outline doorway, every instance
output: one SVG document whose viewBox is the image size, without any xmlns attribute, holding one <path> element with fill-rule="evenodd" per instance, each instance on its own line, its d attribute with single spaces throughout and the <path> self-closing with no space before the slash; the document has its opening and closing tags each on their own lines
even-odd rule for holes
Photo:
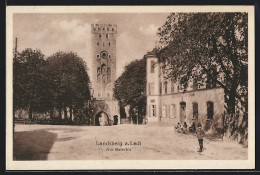
<svg viewBox="0 0 260 175">
<path fill-rule="evenodd" d="M 186 102 L 181 102 L 180 105 L 180 120 L 181 124 L 185 122 L 186 122 Z"/>
</svg>

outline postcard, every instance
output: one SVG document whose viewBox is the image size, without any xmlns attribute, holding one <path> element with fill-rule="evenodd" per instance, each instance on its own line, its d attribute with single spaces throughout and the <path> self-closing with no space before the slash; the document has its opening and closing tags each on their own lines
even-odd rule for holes
<svg viewBox="0 0 260 175">
<path fill-rule="evenodd" d="M 7 56 L 6 61 L 6 169 L 11 170 L 85 170 L 144 169 L 149 170 L 162 169 L 255 169 L 255 82 L 254 63 L 255 55 L 254 6 L 47 6 L 7 6 L 6 29 Z"/>
</svg>

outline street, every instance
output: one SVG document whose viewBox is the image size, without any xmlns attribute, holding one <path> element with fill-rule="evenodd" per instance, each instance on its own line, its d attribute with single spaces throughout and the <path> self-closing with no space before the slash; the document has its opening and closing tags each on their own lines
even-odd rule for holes
<svg viewBox="0 0 260 175">
<path fill-rule="evenodd" d="M 128 124 L 109 126 L 76 126 L 54 125 L 30 125 L 16 124 L 14 136 L 14 160 L 124 160 L 173 160 L 194 160 L 198 159 L 203 160 L 207 159 L 214 160 L 228 160 L 247 159 L 247 153 L 248 149 L 237 143 L 226 139 L 222 140 L 214 140 L 204 139 L 204 149 L 202 153 L 197 152 L 199 146 L 197 138 L 192 134 L 184 134 L 176 133 L 173 126 L 145 125 L 132 125 Z"/>
</svg>

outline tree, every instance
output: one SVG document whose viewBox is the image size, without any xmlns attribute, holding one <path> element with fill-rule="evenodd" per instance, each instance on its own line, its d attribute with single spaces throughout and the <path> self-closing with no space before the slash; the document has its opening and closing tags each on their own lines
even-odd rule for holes
<svg viewBox="0 0 260 175">
<path fill-rule="evenodd" d="M 44 111 L 45 96 L 44 89 L 42 84 L 44 84 L 45 76 L 43 68 L 45 64 L 45 60 L 43 55 L 40 50 L 26 49 L 20 53 L 15 54 L 13 62 L 13 100 L 14 104 L 13 107 L 14 111 L 18 109 L 29 109 L 29 119 L 32 119 L 32 115 L 33 111 L 39 112 Z"/>
<path fill-rule="evenodd" d="M 75 115 L 77 112 L 79 116 L 83 116 L 81 112 L 85 106 L 86 102 L 90 99 L 90 80 L 87 71 L 87 67 L 85 63 L 82 58 L 81 58 L 76 54 L 72 52 L 65 53 L 63 52 L 57 52 L 48 58 L 47 61 L 46 72 L 48 72 L 48 90 L 51 95 L 50 105 L 50 110 L 53 110 L 55 108 L 59 109 L 59 117 L 61 120 L 61 111 L 64 110 L 65 119 L 67 119 L 67 108 L 70 108 L 69 115 L 69 120 L 72 121 L 72 111 L 74 110 Z"/>
<path fill-rule="evenodd" d="M 146 60 L 147 59 L 143 58 L 142 59 L 133 61 L 125 67 L 125 69 L 121 76 L 115 81 L 114 96 L 119 102 L 121 106 L 125 106 L 130 105 L 132 109 L 136 109 L 138 112 L 138 117 L 142 118 L 145 114 L 146 102 Z"/>
<path fill-rule="evenodd" d="M 159 53 L 159 61 L 163 63 L 168 73 L 168 77 L 171 77 L 180 82 L 186 89 L 189 80 L 193 80 L 198 83 L 208 83 L 212 84 L 208 88 L 214 87 L 214 85 L 220 86 L 224 89 L 225 93 L 226 110 L 229 117 L 228 124 L 230 127 L 236 121 L 235 112 L 240 105 L 243 112 L 243 119 L 236 131 L 230 131 L 233 133 L 239 133 L 247 138 L 248 107 L 247 106 L 248 100 L 247 92 L 248 82 L 247 78 L 248 72 L 248 13 L 173 13 L 168 16 L 166 23 L 158 30 L 158 33 L 162 47 Z"/>
</svg>

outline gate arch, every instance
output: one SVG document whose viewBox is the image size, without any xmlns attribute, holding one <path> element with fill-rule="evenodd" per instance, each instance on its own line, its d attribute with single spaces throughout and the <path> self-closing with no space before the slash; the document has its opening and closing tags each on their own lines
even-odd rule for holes
<svg viewBox="0 0 260 175">
<path fill-rule="evenodd" d="M 109 116 L 106 112 L 102 111 L 98 112 L 95 116 L 95 126 L 102 126 L 109 125 L 110 119 L 109 121 Z"/>
</svg>

